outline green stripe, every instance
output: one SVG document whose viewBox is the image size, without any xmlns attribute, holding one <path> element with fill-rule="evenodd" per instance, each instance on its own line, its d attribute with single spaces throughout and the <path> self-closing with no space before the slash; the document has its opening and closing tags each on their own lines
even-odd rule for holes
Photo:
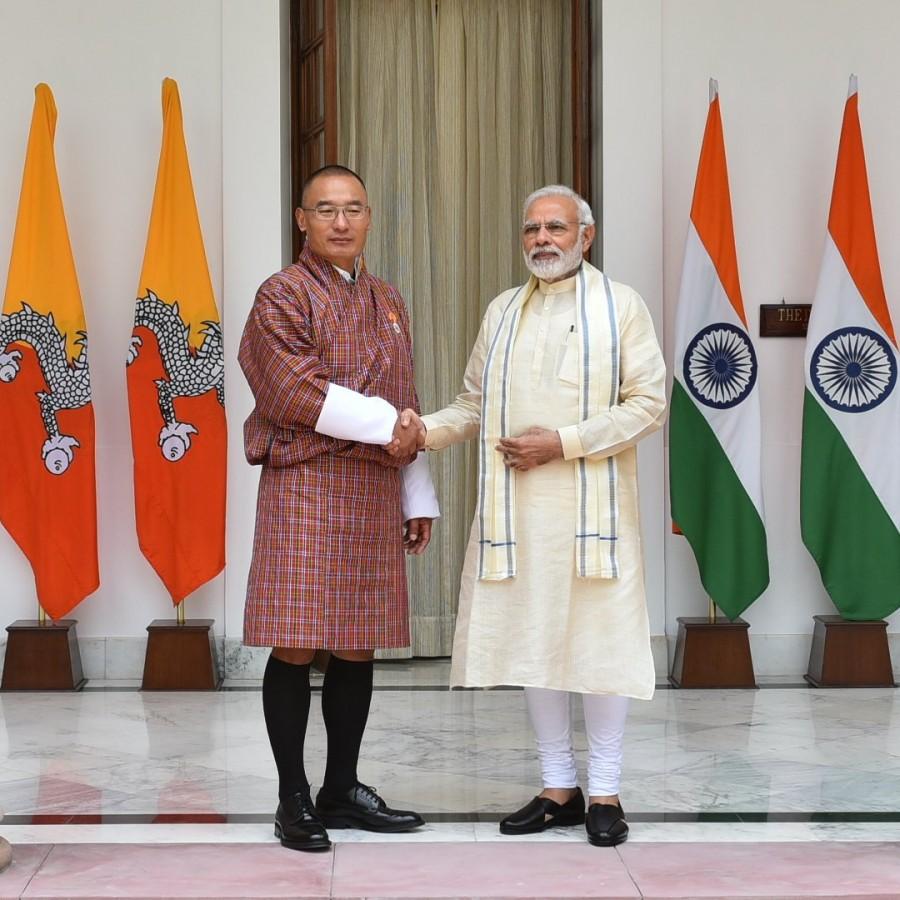
<svg viewBox="0 0 900 900">
<path fill-rule="evenodd" d="M 816 399 L 807 390 L 804 397 L 801 475 L 801 530 L 803 541 L 818 565 L 824 585 L 843 618 L 853 620 L 881 619 L 900 608 L 900 534 L 838 429 Z M 885 448 L 885 454 L 896 454 L 896 448 Z M 885 464 L 897 464 L 895 457 Z"/>
<path fill-rule="evenodd" d="M 674 380 L 670 418 L 670 494 L 673 520 L 683 532 L 694 552 L 703 585 L 709 595 L 730 619 L 736 618 L 764 591 L 769 582 L 769 577 L 765 530 L 762 520 L 711 427 L 679 382 Z"/>
</svg>

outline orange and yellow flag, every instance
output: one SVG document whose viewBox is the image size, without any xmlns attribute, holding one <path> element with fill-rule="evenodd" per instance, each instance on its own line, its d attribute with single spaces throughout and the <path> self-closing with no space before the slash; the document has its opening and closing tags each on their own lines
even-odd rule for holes
<svg viewBox="0 0 900 900">
<path fill-rule="evenodd" d="M 221 326 L 213 292 L 192 185 L 177 83 L 165 78 L 162 89 L 163 139 L 147 242 L 136 302 L 134 328 L 128 354 L 127 376 L 133 452 L 137 533 L 141 549 L 177 604 L 224 568 L 226 467 L 226 425 L 224 405 L 224 358 Z"/>
<path fill-rule="evenodd" d="M 39 602 L 53 620 L 62 618 L 99 586 L 93 409 L 87 355 L 87 329 L 56 169 L 54 146 L 57 111 L 52 92 L 45 83 L 35 88 L 35 101 L 0 327 L 0 400 L 4 433 L 0 447 L 0 520 L 31 563 Z"/>
</svg>

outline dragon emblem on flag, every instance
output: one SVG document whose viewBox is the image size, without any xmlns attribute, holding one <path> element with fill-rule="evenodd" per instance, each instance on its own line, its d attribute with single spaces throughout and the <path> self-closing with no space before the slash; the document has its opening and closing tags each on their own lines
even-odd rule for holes
<svg viewBox="0 0 900 900">
<path fill-rule="evenodd" d="M 182 459 L 191 447 L 191 436 L 200 433 L 192 423 L 177 421 L 173 400 L 180 397 L 196 397 L 214 389 L 219 402 L 224 408 L 224 357 L 221 324 L 214 321 L 203 321 L 203 342 L 195 351 L 189 344 L 190 327 L 182 320 L 177 302 L 167 303 L 149 290 L 146 297 L 138 298 L 136 302 L 134 328 L 145 327 L 156 336 L 163 365 L 168 377 L 155 380 L 160 412 L 164 423 L 159 435 L 159 446 L 164 457 L 172 463 Z M 137 358 L 143 342 L 135 333 L 131 339 L 127 361 L 130 366 Z"/>
<path fill-rule="evenodd" d="M 63 474 L 74 460 L 74 450 L 81 445 L 74 436 L 61 434 L 56 414 L 62 410 L 75 410 L 91 402 L 90 378 L 87 357 L 87 333 L 78 331 L 75 343 L 80 353 L 69 363 L 66 346 L 66 335 L 60 333 L 52 314 L 41 314 L 23 302 L 20 311 L 0 315 L 0 382 L 9 383 L 14 381 L 20 370 L 21 351 L 9 348 L 16 342 L 28 344 L 34 349 L 48 390 L 36 394 L 47 438 L 42 447 L 42 456 L 46 469 L 53 475 Z"/>
<path fill-rule="evenodd" d="M 700 403 L 718 409 L 730 408 L 744 400 L 755 384 L 757 373 L 757 359 L 751 342 L 743 330 L 725 321 L 706 326 L 691 340 L 684 355 L 684 379 L 691 392 Z"/>
</svg>

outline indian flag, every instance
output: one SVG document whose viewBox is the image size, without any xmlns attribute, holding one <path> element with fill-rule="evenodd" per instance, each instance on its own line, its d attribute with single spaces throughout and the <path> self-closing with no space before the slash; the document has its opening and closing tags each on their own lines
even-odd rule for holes
<svg viewBox="0 0 900 900">
<path fill-rule="evenodd" d="M 801 525 L 803 541 L 818 564 L 823 583 L 843 617 L 854 620 L 877 619 L 893 613 L 900 605 L 900 402 L 897 342 L 881 279 L 859 119 L 856 77 L 852 76 L 844 114 L 823 260 L 808 329 L 805 360 L 806 386 L 803 415 L 801 490 Z"/>
<path fill-rule="evenodd" d="M 739 281 L 723 133 L 717 83 L 711 79 L 709 108 L 693 197 L 676 320 L 675 358 L 669 435 L 671 517 L 688 540 L 696 558 L 702 584 L 715 603 L 734 620 L 767 588 L 769 578 L 760 466 L 760 416 L 756 353 L 749 336 Z"/>
</svg>

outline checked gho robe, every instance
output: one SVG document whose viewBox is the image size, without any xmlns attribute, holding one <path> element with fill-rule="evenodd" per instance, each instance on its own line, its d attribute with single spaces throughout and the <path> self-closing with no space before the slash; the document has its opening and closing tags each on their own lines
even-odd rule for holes
<svg viewBox="0 0 900 900">
<path fill-rule="evenodd" d="M 381 446 L 389 442 L 399 410 L 419 407 L 413 383 L 413 361 L 407 311 L 398 290 L 360 268 L 355 281 L 306 247 L 296 263 L 267 279 L 258 291 L 242 337 L 239 360 L 257 404 L 245 424 L 245 451 L 249 463 L 261 465 L 255 534 L 245 610 L 244 641 L 246 645 L 342 649 L 394 648 L 409 645 L 408 597 L 402 538 L 402 523 L 411 517 L 439 515 L 425 457 L 392 458 Z"/>
</svg>

